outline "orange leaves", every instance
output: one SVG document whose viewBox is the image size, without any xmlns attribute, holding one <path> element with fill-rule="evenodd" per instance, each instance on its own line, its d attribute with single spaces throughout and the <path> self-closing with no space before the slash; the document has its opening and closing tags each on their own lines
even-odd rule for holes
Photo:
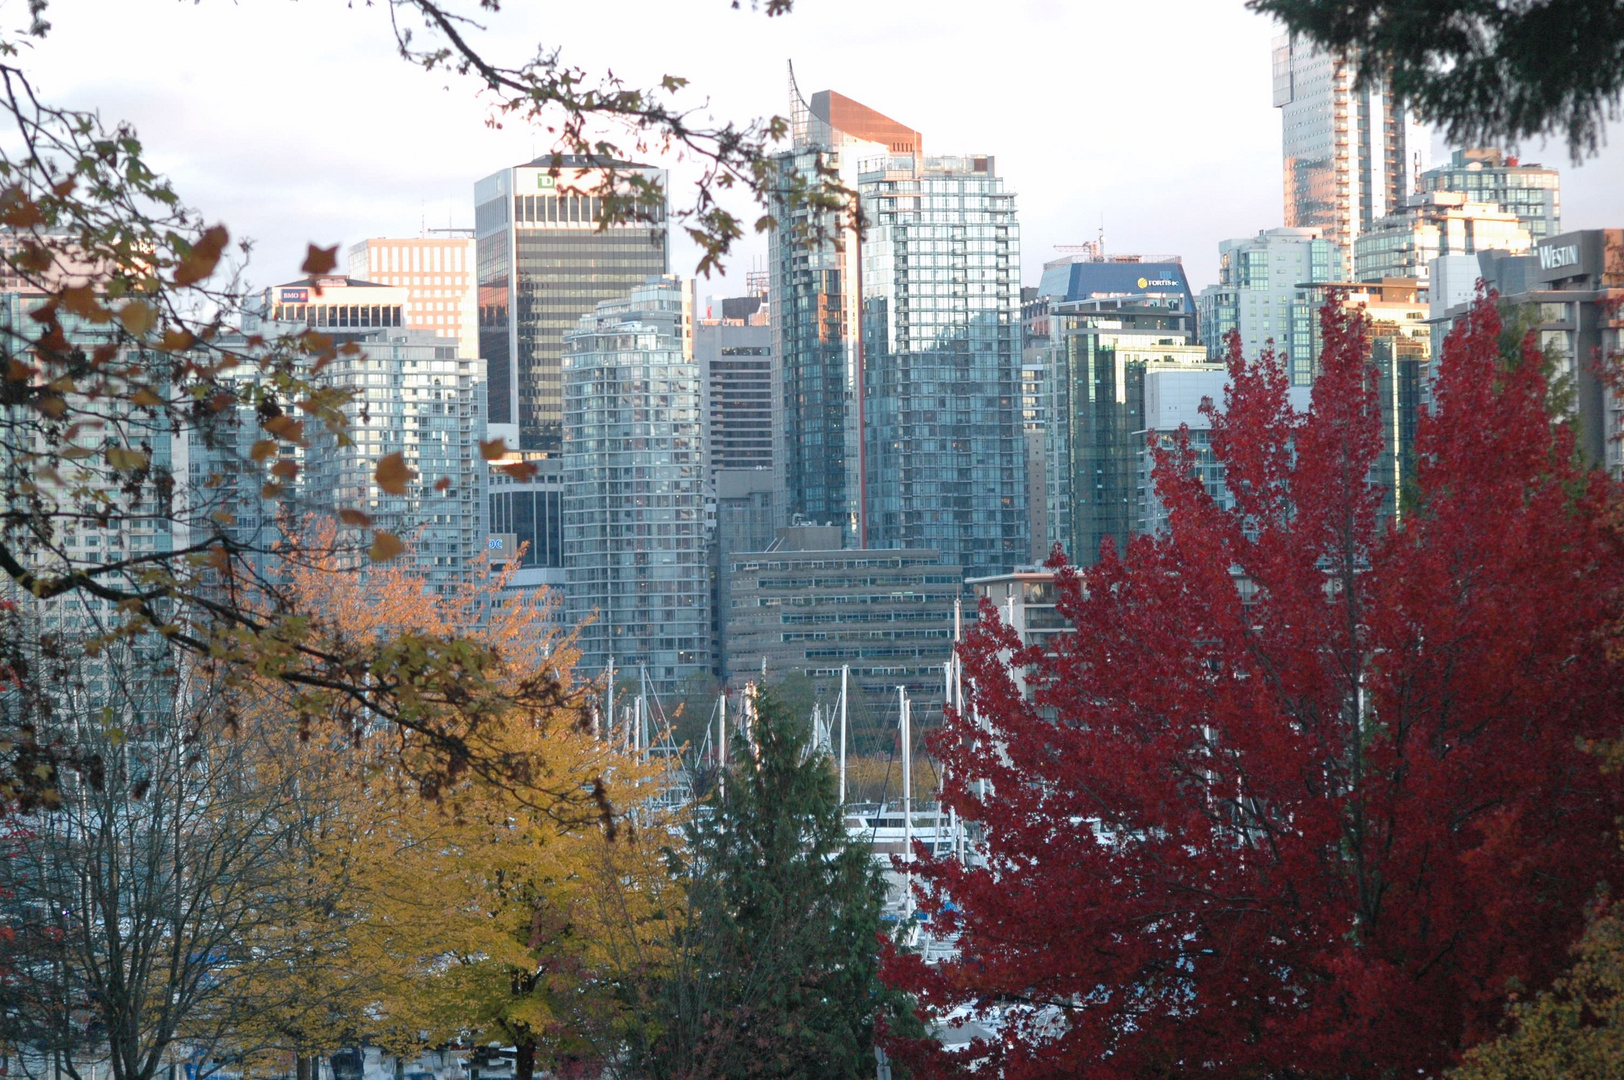
<svg viewBox="0 0 1624 1080">
<path fill-rule="evenodd" d="M 196 284 L 206 279 L 213 273 L 223 254 L 229 235 L 225 227 L 218 225 L 206 229 L 175 266 L 172 277 L 176 285 L 187 286 Z"/>
<path fill-rule="evenodd" d="M 416 476 L 416 472 L 407 466 L 401 453 L 397 452 L 386 456 L 379 460 L 374 477 L 375 481 L 384 492 L 394 495 L 401 495 L 405 493 L 408 482 Z"/>
<path fill-rule="evenodd" d="M 479 445 L 482 458 L 487 461 L 498 460 L 505 456 L 508 451 L 504 439 L 499 438 L 488 441 L 481 441 Z"/>
<path fill-rule="evenodd" d="M 534 477 L 538 471 L 537 467 L 532 463 L 527 461 L 517 461 L 498 466 L 498 470 L 518 481 L 525 481 Z"/>
<path fill-rule="evenodd" d="M 307 255 L 301 268 L 302 272 L 314 276 L 320 276 L 330 274 L 337 266 L 337 245 L 326 248 L 321 248 L 311 243 L 307 249 Z"/>
<path fill-rule="evenodd" d="M 140 300 L 132 300 L 124 305 L 117 314 L 118 320 L 127 332 L 139 338 L 152 330 L 158 321 L 158 312 L 150 305 Z"/>
<path fill-rule="evenodd" d="M 384 562 L 396 558 L 404 552 L 404 544 L 398 537 L 388 532 L 380 531 L 375 533 L 373 542 L 369 551 L 369 558 L 375 562 Z"/>
<path fill-rule="evenodd" d="M 15 229 L 26 229 L 33 228 L 44 223 L 44 215 L 37 205 L 29 199 L 20 186 L 13 185 L 0 192 L 0 223 Z"/>
<path fill-rule="evenodd" d="M 64 289 L 60 294 L 57 301 L 59 307 L 63 310 L 93 323 L 104 323 L 110 321 L 113 316 L 101 303 L 93 287 L 87 285 Z"/>
<path fill-rule="evenodd" d="M 261 425 L 270 433 L 293 443 L 301 443 L 303 438 L 304 424 L 285 414 L 266 419 Z"/>
<path fill-rule="evenodd" d="M 339 510 L 339 518 L 346 525 L 357 527 L 369 527 L 373 521 L 369 515 L 359 510 L 347 508 Z"/>
</svg>

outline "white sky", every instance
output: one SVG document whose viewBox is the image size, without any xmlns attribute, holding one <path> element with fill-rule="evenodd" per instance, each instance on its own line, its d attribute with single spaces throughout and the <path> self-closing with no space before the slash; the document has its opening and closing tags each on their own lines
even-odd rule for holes
<svg viewBox="0 0 1624 1080">
<path fill-rule="evenodd" d="M 1270 22 L 1245 10 L 1241 0 L 1163 0 L 1155 4 L 1100 0 L 797 0 L 794 14 L 773 19 L 722 0 L 506 0 L 481 43 L 503 61 L 518 62 L 539 42 L 562 48 L 564 60 L 648 86 L 668 72 L 692 80 L 691 102 L 727 119 L 787 112 L 785 60 L 793 58 L 803 92 L 833 88 L 924 132 L 927 153 L 990 152 L 1019 203 L 1025 283 L 1034 283 L 1053 246 L 1093 239 L 1103 222 L 1108 250 L 1182 255 L 1196 290 L 1215 279 L 1218 241 L 1281 224 L 1279 113 L 1270 106 Z M 260 285 L 295 275 L 307 241 L 329 244 L 472 222 L 472 184 L 481 176 L 552 148 L 545 135 L 515 126 L 494 130 L 472 82 L 412 68 L 394 54 L 385 8 L 341 0 L 51 0 L 52 34 L 23 59 L 47 98 L 135 123 L 154 165 L 171 176 L 185 200 L 258 243 L 250 274 Z M 1624 126 L 1615 125 L 1604 153 L 1574 170 L 1563 146 L 1523 147 L 1523 157 L 1562 167 L 1564 228 L 1624 227 Z M 751 237 L 727 268 L 733 285 L 765 258 L 765 240 Z M 691 274 L 697 255 L 683 243 L 673 245 L 673 271 Z M 25 0 L 0 0 L 0 18 L 15 23 Z M 700 294 L 727 295 L 728 282 L 701 283 Z"/>
</svg>

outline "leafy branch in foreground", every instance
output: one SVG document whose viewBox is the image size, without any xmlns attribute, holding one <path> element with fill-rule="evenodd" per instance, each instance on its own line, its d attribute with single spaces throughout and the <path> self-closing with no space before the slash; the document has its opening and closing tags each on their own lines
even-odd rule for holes
<svg viewBox="0 0 1624 1080">
<path fill-rule="evenodd" d="M 28 41 L 49 32 L 47 0 L 30 0 L 28 24 L 0 42 L 0 110 L 18 133 L 0 149 L 0 247 L 6 297 L 0 307 L 0 569 L 12 600 L 73 626 L 72 639 L 90 652 L 150 634 L 290 690 L 301 716 L 353 724 L 385 721 L 425 738 L 440 750 L 449 775 L 477 761 L 477 724 L 513 708 L 550 709 L 573 693 L 562 685 L 503 683 L 501 655 L 468 639 L 461 627 L 408 631 L 364 647 L 302 611 L 284 587 L 288 567 L 323 565 L 348 572 L 400 554 L 402 538 L 375 528 L 364 508 L 300 505 L 297 480 L 314 436 L 348 445 L 352 393 L 323 373 L 359 347 L 316 332 L 245 331 L 255 306 L 241 273 L 251 248 L 183 203 L 170 184 L 149 167 L 132 128 L 41 101 L 20 61 Z M 441 0 L 388 0 L 400 54 L 423 68 L 472 76 L 495 101 L 493 122 L 513 117 L 552 133 L 560 170 L 566 154 L 612 163 L 634 153 L 678 154 L 703 164 L 695 202 L 675 214 L 703 252 L 699 269 L 709 273 L 743 232 L 745 224 L 719 201 L 724 190 L 742 188 L 764 206 L 805 199 L 837 219 L 854 204 L 830 175 L 781 175 L 771 149 L 788 131 L 784 119 L 714 124 L 676 103 L 686 81 L 673 76 L 644 91 L 609 75 L 596 82 L 546 49 L 516 67 L 488 58 L 473 45 L 474 14 L 498 12 L 496 0 L 459 10 Z M 66 763 L 14 718 L 0 732 L 0 804 L 52 798 L 56 767 Z M 650 177 L 620 173 L 611 165 L 602 184 L 603 219 L 663 216 L 667 193 Z M 258 493 L 269 519 L 302 523 L 311 512 L 328 515 L 332 530 L 237 529 L 244 493 Z M 374 483 L 395 495 L 412 478 L 396 454 L 379 460 Z M 182 447 L 236 460 L 214 472 L 182 468 Z M 303 270 L 314 277 L 332 271 L 337 250 L 312 247 Z M 259 430 L 249 446 L 236 447 L 229 429 L 246 415 Z M 785 0 L 769 0 L 769 16 L 789 10 Z M 607 137 L 598 129 L 619 125 L 625 135 Z"/>
</svg>

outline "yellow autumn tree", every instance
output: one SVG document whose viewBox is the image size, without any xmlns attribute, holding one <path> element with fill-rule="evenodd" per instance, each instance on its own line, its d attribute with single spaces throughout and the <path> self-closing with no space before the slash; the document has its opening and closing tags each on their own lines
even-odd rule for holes
<svg viewBox="0 0 1624 1080">
<path fill-rule="evenodd" d="M 665 963 L 670 921 L 682 908 L 681 886 L 669 876 L 664 849 L 678 822 L 657 801 L 669 778 L 664 765 L 630 755 L 595 733 L 590 685 L 574 680 L 572 639 L 551 623 L 545 603 L 507 590 L 507 576 L 496 572 L 451 595 L 434 596 L 405 568 L 377 567 L 362 577 L 331 575 L 312 565 L 294 583 L 309 605 L 360 643 L 383 653 L 398 640 L 460 639 L 501 657 L 505 676 L 529 686 L 556 685 L 553 705 L 459 726 L 455 715 L 437 717 L 435 739 L 417 741 L 410 730 L 382 725 L 348 740 L 314 727 L 299 766 L 329 794 L 327 815 L 310 829 L 311 842 L 298 869 L 310 886 L 310 925 L 280 931 L 323 943 L 306 968 L 287 977 L 309 981 L 316 1008 L 263 1018 L 283 1031 L 288 1053 L 315 1053 L 363 1038 L 396 1048 L 467 1040 L 515 1046 L 521 1080 L 538 1066 L 610 1056 L 644 1014 L 641 998 Z M 445 731 L 470 740 L 463 770 L 448 774 L 442 765 Z M 274 684 L 252 708 L 276 710 Z M 340 946 L 330 947 L 334 922 L 343 925 Z"/>
</svg>

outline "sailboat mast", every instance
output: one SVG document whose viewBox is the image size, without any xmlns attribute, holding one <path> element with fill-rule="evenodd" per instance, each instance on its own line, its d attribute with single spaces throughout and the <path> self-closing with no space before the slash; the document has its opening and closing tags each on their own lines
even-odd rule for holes
<svg viewBox="0 0 1624 1080">
<path fill-rule="evenodd" d="M 905 911 L 911 912 L 911 866 L 913 859 L 912 840 L 911 741 L 910 706 L 905 688 L 899 685 L 899 723 L 902 748 L 903 783 L 904 850 L 903 859 L 905 867 L 904 898 Z"/>
<path fill-rule="evenodd" d="M 846 763 L 847 743 L 847 698 L 849 665 L 843 665 L 841 672 L 840 711 L 839 779 L 839 802 L 843 808 L 846 800 L 846 777 L 847 767 Z"/>
</svg>

